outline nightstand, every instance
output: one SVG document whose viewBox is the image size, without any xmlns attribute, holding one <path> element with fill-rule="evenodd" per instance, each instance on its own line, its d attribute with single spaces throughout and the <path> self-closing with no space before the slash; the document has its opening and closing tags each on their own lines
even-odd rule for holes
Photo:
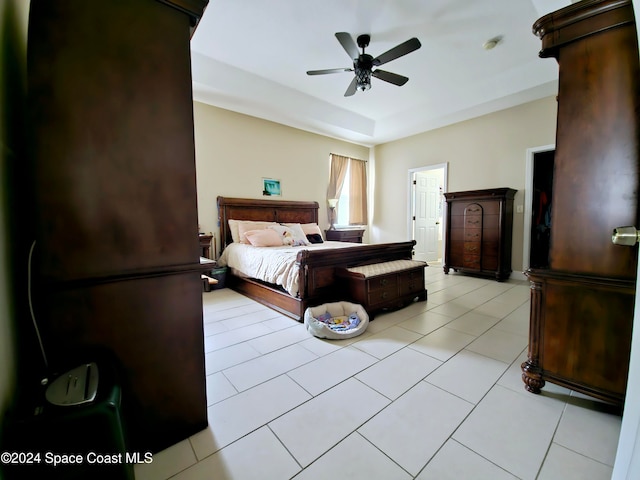
<svg viewBox="0 0 640 480">
<path fill-rule="evenodd" d="M 356 243 L 362 243 L 362 239 L 364 234 L 364 229 L 336 229 L 334 230 L 325 230 L 325 236 L 326 240 L 331 241 L 349 242 Z"/>
<path fill-rule="evenodd" d="M 199 234 L 199 244 L 201 251 L 201 256 L 210 259 L 211 257 L 211 253 L 212 235 Z"/>
</svg>

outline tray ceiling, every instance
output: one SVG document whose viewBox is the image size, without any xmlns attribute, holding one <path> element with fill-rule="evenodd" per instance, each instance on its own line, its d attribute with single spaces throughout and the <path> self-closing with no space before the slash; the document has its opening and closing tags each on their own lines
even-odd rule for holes
<svg viewBox="0 0 640 480">
<path fill-rule="evenodd" d="M 539 59 L 540 40 L 532 34 L 531 26 L 539 17 L 571 3 L 558 0 L 430 0 L 326 0 L 319 2 L 292 0 L 211 0 L 191 41 L 194 99 L 211 105 L 368 146 L 383 143 L 556 94 L 558 70 L 554 59 Z M 363 33 L 371 34 L 371 42 L 365 51 L 375 57 L 411 37 L 417 37 L 423 46 L 418 50 L 386 64 L 381 68 L 410 78 L 401 88 L 373 77 L 370 90 L 345 98 L 344 93 L 353 76 L 352 72 L 308 77 L 306 70 L 351 67 L 352 62 L 334 35 L 339 31 L 350 32 L 354 38 Z M 489 50 L 482 48 L 486 41 L 501 36 L 498 46 Z"/>
</svg>

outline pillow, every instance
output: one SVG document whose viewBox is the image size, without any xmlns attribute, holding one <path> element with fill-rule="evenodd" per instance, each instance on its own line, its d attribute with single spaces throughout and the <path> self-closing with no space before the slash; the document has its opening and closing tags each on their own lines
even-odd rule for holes
<svg viewBox="0 0 640 480">
<path fill-rule="evenodd" d="M 306 236 L 308 240 L 311 244 L 315 244 L 324 243 L 323 239 L 321 235 L 322 234 L 307 234 Z"/>
<path fill-rule="evenodd" d="M 283 239 L 276 231 L 272 229 L 266 228 L 267 229 L 250 230 L 245 232 L 245 236 L 248 241 L 251 245 L 259 247 L 283 246 Z"/>
<path fill-rule="evenodd" d="M 300 224 L 301 227 L 305 235 L 311 235 L 318 234 L 322 239 L 322 232 L 320 228 L 317 223 L 309 223 L 305 224 Z"/>
<path fill-rule="evenodd" d="M 231 219 L 229 219 L 228 222 L 229 228 L 231 235 L 232 241 L 236 243 L 240 242 L 239 237 L 238 225 L 240 221 Z"/>
<path fill-rule="evenodd" d="M 243 243 L 247 244 L 249 243 L 244 236 L 245 232 L 250 230 L 263 229 L 270 225 L 275 224 L 275 222 L 261 221 L 240 220 L 236 220 L 230 219 L 228 222 L 231 233 L 232 241 L 238 243 Z"/>
<path fill-rule="evenodd" d="M 309 223 L 305 224 L 300 224 L 301 228 L 310 244 L 324 243 L 324 242 L 321 230 L 317 223 Z"/>
<path fill-rule="evenodd" d="M 268 226 L 270 222 L 243 221 L 238 224 L 239 239 L 239 243 L 248 244 L 250 243 L 246 237 L 246 232 L 256 230 L 264 229 Z"/>
<path fill-rule="evenodd" d="M 297 223 L 297 229 L 295 225 L 288 226 L 279 224 L 274 224 L 276 225 L 271 225 L 267 228 L 272 229 L 278 233 L 283 239 L 283 244 L 286 245 L 297 246 L 310 245 L 306 237 Z"/>
<path fill-rule="evenodd" d="M 282 225 L 277 224 L 275 225 L 271 225 L 267 228 L 272 230 L 276 232 L 281 238 L 284 245 L 293 245 L 294 240 L 293 238 L 293 234 L 290 228 Z"/>
<path fill-rule="evenodd" d="M 310 245 L 310 243 L 306 236 L 306 235 L 301 226 L 301 224 L 285 224 L 285 226 L 289 228 L 292 232 L 294 240 L 294 246 L 305 245 Z"/>
</svg>

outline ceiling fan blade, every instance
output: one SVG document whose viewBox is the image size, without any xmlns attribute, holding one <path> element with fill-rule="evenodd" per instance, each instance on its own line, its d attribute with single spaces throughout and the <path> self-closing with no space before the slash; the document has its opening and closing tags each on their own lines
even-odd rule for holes
<svg viewBox="0 0 640 480">
<path fill-rule="evenodd" d="M 352 37 L 349 33 L 345 32 L 337 32 L 335 35 L 338 40 L 344 49 L 348 54 L 353 61 L 358 58 L 360 54 L 357 46 Z"/>
<path fill-rule="evenodd" d="M 348 72 L 353 71 L 353 69 L 347 68 L 336 68 L 334 69 L 329 69 L 317 70 L 307 71 L 308 76 L 309 75 L 320 75 L 337 73 Z"/>
<path fill-rule="evenodd" d="M 372 72 L 372 76 L 373 76 L 387 82 L 391 83 L 395 85 L 400 86 L 404 85 L 410 78 L 403 76 L 390 72 L 382 70 L 376 70 Z"/>
<path fill-rule="evenodd" d="M 357 83 L 357 79 L 355 76 L 345 92 L 344 97 L 345 95 L 345 97 L 354 95 L 356 92 Z"/>
<path fill-rule="evenodd" d="M 374 58 L 372 62 L 374 66 L 378 66 L 386 63 L 412 52 L 420 48 L 421 44 L 417 38 L 411 38 L 375 58 Z"/>
</svg>

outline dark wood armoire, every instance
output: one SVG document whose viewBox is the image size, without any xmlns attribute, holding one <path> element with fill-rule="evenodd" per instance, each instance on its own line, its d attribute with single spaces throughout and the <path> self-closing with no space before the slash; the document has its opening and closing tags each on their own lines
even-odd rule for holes
<svg viewBox="0 0 640 480">
<path fill-rule="evenodd" d="M 611 244 L 613 228 L 638 224 L 640 73 L 635 23 L 631 0 L 584 0 L 543 17 L 534 24 L 533 30 L 542 40 L 541 57 L 554 57 L 559 64 L 559 84 L 555 165 L 548 269 L 530 269 L 527 273 L 531 283 L 531 305 L 528 359 L 522 365 L 524 382 L 527 390 L 536 393 L 549 381 L 618 405 L 624 402 L 630 351 L 638 247 L 623 247 Z"/>
<path fill-rule="evenodd" d="M 517 191 L 509 188 L 495 188 L 491 189 L 456 192 L 449 192 L 444 194 L 447 203 L 446 216 L 445 255 L 444 272 L 449 273 L 450 269 L 464 273 L 494 278 L 499 281 L 508 279 L 512 271 L 511 265 L 514 197 Z"/>
<path fill-rule="evenodd" d="M 120 371 L 122 387 L 122 408 L 131 451 L 159 451 L 207 427 L 207 419 L 196 188 L 190 37 L 209 0 L 31 0 L 28 36 L 28 84 L 29 148 L 35 245 L 32 258 L 34 310 L 51 369 L 73 362 L 76 352 L 89 352 L 94 348 L 111 352 Z"/>
</svg>

